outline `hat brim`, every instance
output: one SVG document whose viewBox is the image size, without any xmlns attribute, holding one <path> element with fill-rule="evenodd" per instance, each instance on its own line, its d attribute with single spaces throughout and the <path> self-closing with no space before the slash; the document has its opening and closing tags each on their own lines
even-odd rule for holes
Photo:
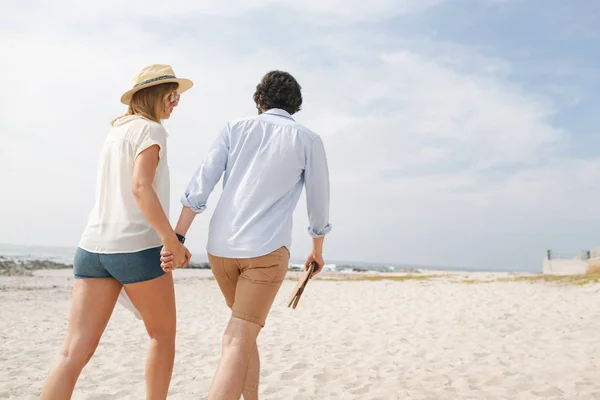
<svg viewBox="0 0 600 400">
<path fill-rule="evenodd" d="M 149 83 L 144 85 L 141 85 L 130 90 L 124 93 L 121 98 L 121 104 L 129 105 L 134 93 L 135 93 L 143 89 L 161 84 L 170 83 L 178 83 L 178 87 L 177 91 L 181 94 L 193 87 L 193 83 L 191 80 L 183 78 L 173 78 L 171 79 L 166 79 Z"/>
</svg>

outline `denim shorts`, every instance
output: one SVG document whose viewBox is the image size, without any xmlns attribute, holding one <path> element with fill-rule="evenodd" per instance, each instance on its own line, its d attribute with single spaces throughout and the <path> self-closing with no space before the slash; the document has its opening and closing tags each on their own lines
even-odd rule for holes
<svg viewBox="0 0 600 400">
<path fill-rule="evenodd" d="M 84 278 L 113 278 L 122 284 L 131 284 L 151 280 L 160 277 L 165 273 L 160 265 L 160 255 L 161 247 L 157 247 L 137 252 L 129 253 L 103 254 L 89 252 L 80 248 L 77 248 L 74 259 L 74 277 L 79 279 Z"/>
</svg>

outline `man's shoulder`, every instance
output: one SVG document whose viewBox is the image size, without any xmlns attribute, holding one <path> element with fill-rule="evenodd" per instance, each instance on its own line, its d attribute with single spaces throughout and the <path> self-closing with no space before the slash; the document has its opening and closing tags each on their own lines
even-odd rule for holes
<svg viewBox="0 0 600 400">
<path fill-rule="evenodd" d="M 230 120 L 227 122 L 227 126 L 231 129 L 232 128 L 239 127 L 251 122 L 258 120 L 257 116 L 247 116 L 239 118 Z"/>
<path fill-rule="evenodd" d="M 295 125 L 298 130 L 303 132 L 308 139 L 313 140 L 319 137 L 319 135 L 304 125 L 298 122 L 295 122 Z"/>
<path fill-rule="evenodd" d="M 247 128 L 250 124 L 263 123 L 270 124 L 274 126 L 283 126 L 297 131 L 310 140 L 316 139 L 319 135 L 304 125 L 295 120 L 287 119 L 283 119 L 280 117 L 273 118 L 273 116 L 262 114 L 263 115 L 249 116 L 229 121 L 228 126 L 230 130 L 242 129 Z"/>
</svg>

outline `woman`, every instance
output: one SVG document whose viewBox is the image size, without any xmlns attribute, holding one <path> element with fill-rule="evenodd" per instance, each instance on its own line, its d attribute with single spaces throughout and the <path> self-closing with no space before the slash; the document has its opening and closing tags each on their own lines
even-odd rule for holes
<svg viewBox="0 0 600 400">
<path fill-rule="evenodd" d="M 96 201 L 75 254 L 73 293 L 66 340 L 44 386 L 41 399 L 56 400 L 70 398 L 81 371 L 93 355 L 109 319 L 122 287 L 142 317 L 151 341 L 146 366 L 146 390 L 148 399 L 166 399 L 171 379 L 175 349 L 176 314 L 173 282 L 171 268 L 161 269 L 160 252 L 163 246 L 175 255 L 175 266 L 186 266 L 191 256 L 183 244 L 183 238 L 175 234 L 165 213 L 169 211 L 169 174 L 166 143 L 167 132 L 160 122 L 170 117 L 179 100 L 179 95 L 192 87 L 191 80 L 177 78 L 169 65 L 151 65 L 142 69 L 134 79 L 134 86 L 122 96 L 121 102 L 128 106 L 127 114 L 114 120 L 102 149 L 97 178 Z"/>
</svg>

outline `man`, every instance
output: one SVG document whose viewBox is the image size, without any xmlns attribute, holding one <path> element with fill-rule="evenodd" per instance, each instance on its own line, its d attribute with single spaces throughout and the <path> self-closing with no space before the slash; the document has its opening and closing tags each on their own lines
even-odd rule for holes
<svg viewBox="0 0 600 400">
<path fill-rule="evenodd" d="M 183 240 L 196 214 L 204 211 L 211 193 L 224 172 L 223 190 L 210 223 L 207 250 L 212 271 L 228 305 L 232 310 L 232 316 L 224 335 L 222 357 L 209 393 L 209 399 L 237 399 L 243 394 L 245 400 L 258 399 L 259 359 L 256 340 L 288 269 L 292 227 L 292 215 L 304 186 L 306 193 L 309 222 L 308 232 L 313 239 L 313 247 L 306 261 L 306 268 L 312 261 L 318 265 L 314 275 L 322 270 L 324 263 L 322 254 L 324 237 L 331 229 L 329 222 L 329 178 L 326 154 L 320 137 L 295 121 L 292 115 L 301 109 L 302 102 L 301 87 L 289 73 L 278 71 L 266 73 L 253 96 L 260 115 L 226 124 L 190 183 L 182 199 L 183 209 L 175 231 Z M 173 268 L 171 256 L 165 253 L 161 259 L 165 268 Z"/>
</svg>

